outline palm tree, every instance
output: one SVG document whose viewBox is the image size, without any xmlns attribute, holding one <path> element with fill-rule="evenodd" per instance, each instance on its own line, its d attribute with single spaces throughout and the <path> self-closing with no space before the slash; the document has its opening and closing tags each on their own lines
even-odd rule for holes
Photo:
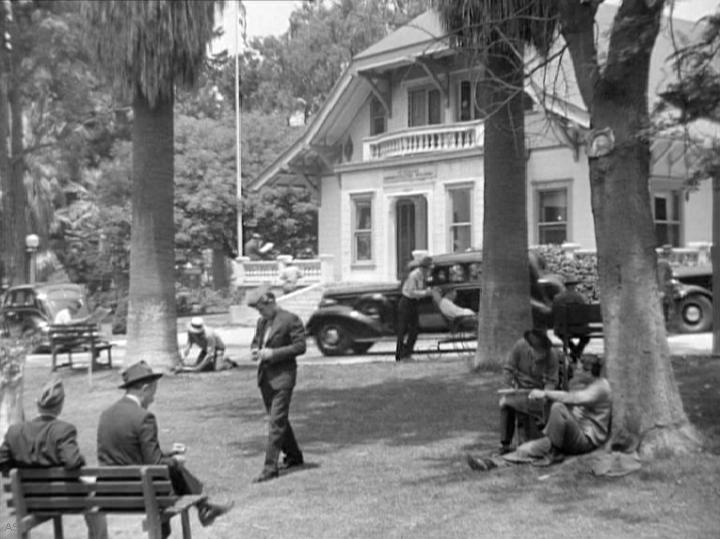
<svg viewBox="0 0 720 539">
<path fill-rule="evenodd" d="M 526 44 L 531 44 L 541 53 L 547 53 L 555 33 L 555 2 L 510 0 L 435 0 L 435 5 L 454 45 L 469 54 L 484 68 L 485 110 L 488 114 L 484 127 L 484 194 L 483 261 L 477 355 L 474 367 L 500 362 L 518 336 L 532 324 L 529 305 L 528 244 L 526 208 L 526 164 L 523 99 L 523 52 Z"/>
<path fill-rule="evenodd" d="M 169 367 L 178 362 L 174 270 L 174 222 L 173 218 L 174 184 L 173 152 L 174 136 L 173 106 L 175 85 L 192 86 L 197 82 L 206 54 L 206 48 L 212 37 L 215 10 L 222 7 L 224 2 L 200 2 L 189 0 L 161 0 L 138 2 L 113 0 L 104 2 L 84 1 L 81 10 L 87 21 L 89 46 L 99 66 L 111 81 L 119 97 L 132 103 L 134 118 L 132 132 L 133 153 L 132 164 L 132 220 L 128 322 L 128 358 L 144 358 L 157 365 Z"/>
</svg>

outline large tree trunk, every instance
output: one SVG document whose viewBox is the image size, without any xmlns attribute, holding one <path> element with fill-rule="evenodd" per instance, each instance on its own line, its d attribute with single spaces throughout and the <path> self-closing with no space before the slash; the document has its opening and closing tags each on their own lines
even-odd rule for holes
<svg viewBox="0 0 720 539">
<path fill-rule="evenodd" d="M 478 344 L 474 367 L 478 368 L 500 364 L 512 345 L 531 324 L 529 297 L 527 219 L 526 212 L 526 164 L 522 94 L 522 67 L 510 60 L 512 54 L 500 54 L 490 54 L 486 67 L 493 78 L 489 83 L 492 90 L 489 108 L 492 112 L 485 122 L 484 147 L 484 193 L 483 254 L 478 339 Z"/>
<path fill-rule="evenodd" d="M 12 241 L 11 237 L 12 223 L 11 185 L 10 158 L 8 141 L 10 132 L 9 125 L 9 108 L 8 85 L 9 54 L 5 47 L 0 46 L 0 190 L 3 194 L 2 199 L 2 227 L 0 231 L 0 246 L 2 254 L 2 277 L 10 282 L 12 263 Z M 0 37 L 5 35 L 7 25 L 5 9 L 0 8 Z"/>
<path fill-rule="evenodd" d="M 161 101 L 152 108 L 144 97 L 138 96 L 133 103 L 134 120 L 132 133 L 133 151 L 132 229 L 131 236 L 129 302 L 127 328 L 128 336 L 127 364 L 144 359 L 156 367 L 169 368 L 178 362 L 174 270 L 174 221 L 173 208 L 174 186 L 173 149 L 173 100 Z"/>
<path fill-rule="evenodd" d="M 630 438 L 639 442 L 642 453 L 649 456 L 661 453 L 680 452 L 696 447 L 698 437 L 685 415 L 671 365 L 656 276 L 655 238 L 648 183 L 650 155 L 648 139 L 640 133 L 648 125 L 647 92 L 650 55 L 658 32 L 661 6 L 649 10 L 643 2 L 625 2 L 620 9 L 614 25 L 606 70 L 595 89 L 591 109 L 591 121 L 595 129 L 611 128 L 615 140 L 614 148 L 608 155 L 590 159 L 592 202 L 598 251 L 599 281 L 605 330 L 605 353 L 609 378 L 613 389 L 613 435 L 616 440 Z"/>
</svg>

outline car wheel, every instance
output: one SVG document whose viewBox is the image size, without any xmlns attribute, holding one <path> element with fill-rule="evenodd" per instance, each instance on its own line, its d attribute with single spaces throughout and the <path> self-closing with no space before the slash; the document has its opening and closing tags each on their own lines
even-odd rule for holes
<svg viewBox="0 0 720 539">
<path fill-rule="evenodd" d="M 357 342 L 350 345 L 354 353 L 359 355 L 365 353 L 373 346 L 374 342 Z"/>
<path fill-rule="evenodd" d="M 710 330 L 712 326 L 712 303 L 708 298 L 699 294 L 695 294 L 686 297 L 680 301 L 677 307 L 677 319 L 678 329 L 684 333 L 692 333 L 705 332 Z"/>
<path fill-rule="evenodd" d="M 316 343 L 319 350 L 326 356 L 335 356 L 345 354 L 350 348 L 352 343 L 347 328 L 341 323 L 329 321 L 322 324 L 315 336 Z"/>
</svg>

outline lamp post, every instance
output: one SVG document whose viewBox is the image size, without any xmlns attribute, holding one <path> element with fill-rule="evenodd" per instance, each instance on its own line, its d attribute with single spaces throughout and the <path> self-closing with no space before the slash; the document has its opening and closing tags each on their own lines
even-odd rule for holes
<svg viewBox="0 0 720 539">
<path fill-rule="evenodd" d="M 25 237 L 26 250 L 29 256 L 29 283 L 33 284 L 36 280 L 36 254 L 38 249 L 39 243 L 39 237 L 35 234 L 30 234 Z"/>
</svg>

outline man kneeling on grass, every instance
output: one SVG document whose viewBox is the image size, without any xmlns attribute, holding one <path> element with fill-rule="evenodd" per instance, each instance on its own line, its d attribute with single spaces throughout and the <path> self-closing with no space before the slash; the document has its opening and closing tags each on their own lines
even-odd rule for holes
<svg viewBox="0 0 720 539">
<path fill-rule="evenodd" d="M 473 470 L 486 471 L 506 462 L 531 462 L 538 466 L 545 466 L 563 461 L 565 454 L 574 455 L 589 453 L 604 443 L 608 439 L 611 414 L 611 389 L 608 380 L 602 376 L 603 359 L 595 355 L 586 355 L 581 358 L 582 370 L 577 376 L 569 391 L 533 389 L 528 396 L 532 400 L 547 400 L 552 401 L 549 417 L 544 430 L 544 438 L 528 442 L 519 447 L 515 452 L 503 455 L 502 459 L 467 457 L 468 464 Z"/>
</svg>

